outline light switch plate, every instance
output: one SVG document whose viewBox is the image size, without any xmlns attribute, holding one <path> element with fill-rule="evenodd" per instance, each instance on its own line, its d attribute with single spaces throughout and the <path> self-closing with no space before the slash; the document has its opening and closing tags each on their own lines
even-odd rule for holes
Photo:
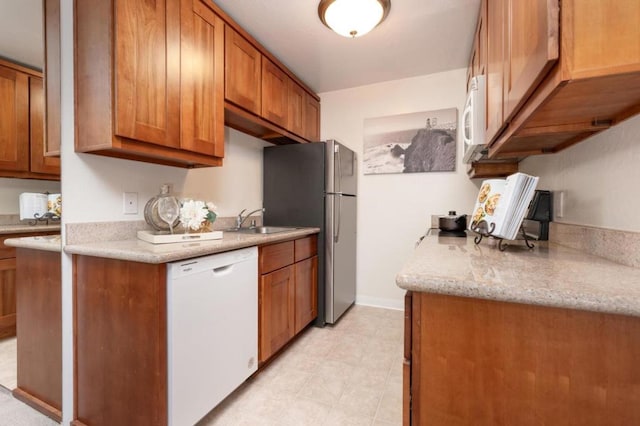
<svg viewBox="0 0 640 426">
<path fill-rule="evenodd" d="M 138 214 L 138 192 L 123 192 L 123 214 Z"/>
</svg>

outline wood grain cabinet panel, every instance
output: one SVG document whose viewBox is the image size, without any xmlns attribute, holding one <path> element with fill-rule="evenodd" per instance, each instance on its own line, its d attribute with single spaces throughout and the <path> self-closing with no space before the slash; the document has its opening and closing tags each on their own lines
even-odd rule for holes
<svg viewBox="0 0 640 426">
<path fill-rule="evenodd" d="M 304 136 L 308 141 L 315 142 L 320 141 L 320 102 L 308 93 L 306 93 L 305 99 L 306 99 L 304 108 L 305 120 L 304 129 L 305 127 L 305 132 Z"/>
<path fill-rule="evenodd" d="M 255 114 L 260 114 L 262 106 L 261 88 L 262 56 L 258 50 L 230 26 L 225 26 L 225 99 Z"/>
<path fill-rule="evenodd" d="M 487 143 L 491 142 L 500 132 L 504 127 L 505 123 L 504 118 L 504 81 L 506 50 L 506 44 L 505 37 L 506 25 L 505 21 L 506 13 L 506 0 L 492 0 L 487 8 L 487 55 L 486 78 L 486 97 L 487 95 L 486 112 L 485 139 Z"/>
<path fill-rule="evenodd" d="M 16 260 L 16 308 L 19 315 L 17 326 L 17 387 L 13 392 L 14 396 L 57 421 L 61 421 L 62 397 L 62 330 L 61 293 L 61 257 L 59 252 L 55 252 L 18 248 Z"/>
<path fill-rule="evenodd" d="M 183 0 L 182 4 L 181 85 L 182 142 L 181 147 L 186 150 L 218 157 L 224 157 L 224 93 L 224 22 L 199 0 Z"/>
<path fill-rule="evenodd" d="M 76 0 L 75 4 L 76 126 L 76 151 L 189 168 L 221 165 L 223 152 L 223 116 L 224 100 L 222 95 L 223 71 L 222 22 L 216 18 L 212 7 L 200 0 L 161 0 L 152 2 L 140 0 Z"/>
<path fill-rule="evenodd" d="M 293 133 L 305 137 L 305 119 L 304 110 L 306 99 L 306 93 L 303 88 L 290 79 L 287 79 L 288 85 L 287 93 L 288 93 L 287 105 L 288 111 L 286 128 Z"/>
<path fill-rule="evenodd" d="M 294 264 L 295 272 L 295 326 L 294 331 L 296 334 L 303 330 L 307 325 L 317 317 L 317 301 L 318 259 L 317 255 Z"/>
<path fill-rule="evenodd" d="M 115 104 L 115 135 L 164 146 L 179 147 L 180 87 L 180 11 L 176 1 L 160 0 L 152 2 L 116 0 L 114 10 L 115 67 L 114 72 Z"/>
<path fill-rule="evenodd" d="M 8 259 L 0 259 L 0 338 L 10 337 L 16 335 L 16 288 L 15 284 L 16 258 L 10 258 Z"/>
<path fill-rule="evenodd" d="M 259 362 L 264 362 L 287 343 L 295 334 L 294 326 L 295 316 L 295 300 L 294 269 L 291 265 L 264 275 L 260 276 L 259 299 Z"/>
<path fill-rule="evenodd" d="M 60 112 L 61 104 L 61 67 L 60 62 L 61 58 L 60 43 L 60 0 L 44 0 L 43 5 L 45 44 L 44 59 L 45 103 L 45 144 L 44 151 L 46 156 L 60 156 L 61 120 Z"/>
<path fill-rule="evenodd" d="M 259 271 L 260 275 L 259 296 L 259 364 L 264 363 L 318 316 L 317 304 L 318 268 L 317 245 L 317 234 L 295 240 L 267 245 L 259 247 Z"/>
<path fill-rule="evenodd" d="M 265 57 L 262 57 L 262 106 L 261 113 L 262 117 L 281 127 L 286 128 L 288 123 L 288 108 L 287 104 L 288 98 L 288 78 L 285 73 Z"/>
<path fill-rule="evenodd" d="M 640 368 L 636 360 L 640 357 L 640 318 L 625 316 L 423 293 L 412 293 L 410 378 L 404 382 L 405 392 L 409 386 L 411 397 L 410 424 L 449 425 L 454 424 L 493 425 L 497 424 L 532 425 L 536 424 L 623 425 L 640 424 Z M 406 408 L 404 422 L 408 422 Z"/>
<path fill-rule="evenodd" d="M 28 74 L 23 73 L 0 63 L 0 103 L 1 107 L 0 112 L 0 170 L 9 171 L 19 171 L 28 172 L 29 168 L 29 78 Z"/>
<path fill-rule="evenodd" d="M 268 273 L 292 264 L 294 261 L 294 241 L 288 241 L 264 246 L 260 247 L 259 256 L 259 269 L 262 274 Z"/>
<path fill-rule="evenodd" d="M 45 127 L 45 105 L 43 79 L 35 77 L 30 77 L 29 82 L 30 92 L 29 96 L 30 102 L 29 106 L 30 122 L 30 168 L 31 172 L 55 175 L 60 176 L 60 158 L 53 156 L 47 156 L 45 139 L 49 133 Z"/>
<path fill-rule="evenodd" d="M 311 236 L 303 238 L 298 239 L 294 241 L 294 249 L 295 253 L 294 260 L 296 262 L 309 258 L 317 254 L 317 235 L 311 235 Z"/>
<path fill-rule="evenodd" d="M 539 0 L 533 1 L 507 0 L 508 7 L 506 23 L 507 27 L 506 31 L 507 55 L 505 78 L 505 120 L 509 120 L 513 113 L 521 106 L 558 60 L 559 54 L 559 0 Z"/>
<path fill-rule="evenodd" d="M 167 425 L 167 361 L 166 264 L 159 265 L 75 255 L 74 259 L 75 295 L 74 341 L 75 351 L 75 402 L 74 425 Z"/>
</svg>

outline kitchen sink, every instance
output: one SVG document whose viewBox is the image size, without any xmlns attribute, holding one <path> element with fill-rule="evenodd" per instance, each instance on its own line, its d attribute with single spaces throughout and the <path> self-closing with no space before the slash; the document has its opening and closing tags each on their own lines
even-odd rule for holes
<svg viewBox="0 0 640 426">
<path fill-rule="evenodd" d="M 252 228 L 228 229 L 227 232 L 236 232 L 250 234 L 269 234 L 283 232 L 298 229 L 294 227 L 287 227 L 265 226 L 259 226 Z"/>
</svg>

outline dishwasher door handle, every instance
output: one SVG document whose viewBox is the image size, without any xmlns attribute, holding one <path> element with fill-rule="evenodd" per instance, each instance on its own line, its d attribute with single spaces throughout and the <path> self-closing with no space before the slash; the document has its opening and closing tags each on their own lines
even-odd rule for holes
<svg viewBox="0 0 640 426">
<path fill-rule="evenodd" d="M 212 271 L 215 276 L 219 276 L 226 275 L 232 271 L 235 264 L 231 264 L 223 266 L 212 269 Z"/>
</svg>

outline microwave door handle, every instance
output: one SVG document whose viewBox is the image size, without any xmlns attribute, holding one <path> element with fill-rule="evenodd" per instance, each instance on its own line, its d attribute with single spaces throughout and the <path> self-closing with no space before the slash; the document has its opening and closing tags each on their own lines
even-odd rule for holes
<svg viewBox="0 0 640 426">
<path fill-rule="evenodd" d="M 467 117 L 470 116 L 471 112 L 471 108 L 469 104 L 468 104 L 464 110 L 462 124 L 463 122 L 463 135 L 464 143 L 467 145 L 471 145 L 470 131 L 471 129 L 471 123 L 467 121 Z M 469 123 L 469 125 L 466 124 Z"/>
</svg>

